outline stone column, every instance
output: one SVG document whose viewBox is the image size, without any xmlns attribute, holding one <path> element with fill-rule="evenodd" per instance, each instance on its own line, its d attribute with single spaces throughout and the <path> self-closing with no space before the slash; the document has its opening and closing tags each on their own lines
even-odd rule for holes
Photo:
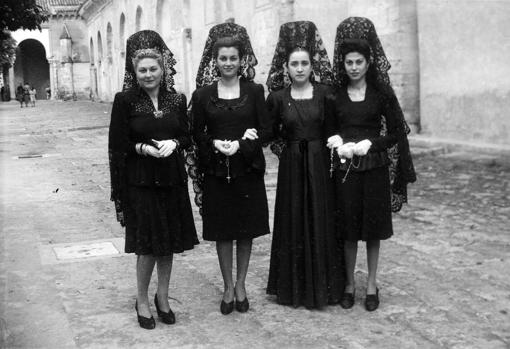
<svg viewBox="0 0 510 349">
<path fill-rule="evenodd" d="M 279 23 L 280 25 L 287 22 L 294 21 L 294 0 L 281 0 L 280 2 L 280 6 L 278 10 Z"/>
<path fill-rule="evenodd" d="M 90 69 L 90 78 L 91 84 L 90 89 L 91 89 L 89 98 L 92 100 L 96 100 L 98 96 L 97 95 L 97 71 L 95 66 L 91 64 Z"/>
<path fill-rule="evenodd" d="M 419 97 L 420 93 L 419 88 L 419 57 L 417 11 L 416 0 L 399 0 L 399 31 L 397 35 L 400 51 L 399 49 L 402 58 L 400 67 L 401 71 L 401 81 L 402 85 L 401 98 L 400 102 L 404 110 L 406 118 L 412 133 L 418 133 L 420 130 L 420 116 Z"/>
<path fill-rule="evenodd" d="M 10 93 L 11 99 L 15 99 L 16 97 L 16 90 L 17 86 L 15 85 L 14 72 L 14 65 L 9 68 L 9 79 Z"/>
<path fill-rule="evenodd" d="M 191 97 L 192 90 L 194 87 L 192 80 L 192 61 L 191 57 L 192 51 L 192 28 L 184 28 L 182 32 L 182 41 L 183 53 L 184 61 L 183 59 L 184 83 L 184 88 L 187 94 Z"/>
</svg>

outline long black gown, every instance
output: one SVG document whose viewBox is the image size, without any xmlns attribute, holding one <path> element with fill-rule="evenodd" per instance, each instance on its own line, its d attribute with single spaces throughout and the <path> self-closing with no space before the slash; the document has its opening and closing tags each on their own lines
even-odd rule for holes
<svg viewBox="0 0 510 349">
<path fill-rule="evenodd" d="M 326 116 L 324 105 L 329 90 L 326 86 L 314 85 L 313 99 L 296 100 L 290 96 L 290 87 L 270 94 L 267 101 L 267 105 L 274 122 L 274 133 L 283 139 L 285 145 L 280 155 L 270 267 L 267 294 L 277 295 L 277 303 L 297 306 L 303 305 L 308 308 L 320 308 L 328 304 L 338 303 L 344 288 L 343 246 L 340 240 L 336 238 L 334 228 L 334 209 L 333 182 L 329 175 L 329 152 L 326 146 L 324 125 Z"/>
</svg>

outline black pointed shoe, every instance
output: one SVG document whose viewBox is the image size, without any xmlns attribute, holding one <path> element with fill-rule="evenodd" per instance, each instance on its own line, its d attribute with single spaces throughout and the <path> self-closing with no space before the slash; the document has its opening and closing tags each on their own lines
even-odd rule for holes
<svg viewBox="0 0 510 349">
<path fill-rule="evenodd" d="M 234 300 L 228 303 L 226 303 L 223 299 L 220 306 L 220 310 L 223 315 L 227 315 L 231 313 L 234 309 Z"/>
<path fill-rule="evenodd" d="M 152 316 L 149 318 L 141 316 L 140 316 L 138 312 L 137 301 L 135 303 L 135 309 L 137 313 L 137 317 L 140 327 L 150 330 L 155 328 L 156 326 L 155 321 L 153 316 Z"/>
<path fill-rule="evenodd" d="M 157 294 L 155 294 L 154 301 L 156 308 L 158 316 L 164 323 L 169 324 L 175 324 L 176 320 L 175 315 L 171 309 L 170 308 L 168 312 L 164 312 L 160 310 L 158 301 Z"/>
<path fill-rule="evenodd" d="M 365 307 L 367 311 L 375 311 L 378 307 L 380 303 L 379 298 L 379 290 L 380 289 L 376 288 L 376 294 L 371 295 L 367 294 L 365 300 Z"/>
<path fill-rule="evenodd" d="M 240 302 L 236 300 L 235 305 L 235 307 L 238 312 L 243 313 L 247 312 L 249 309 L 249 303 L 247 298 L 246 296 L 244 300 Z"/>
<path fill-rule="evenodd" d="M 341 307 L 345 309 L 349 309 L 353 307 L 355 302 L 355 295 L 354 291 L 351 293 L 343 292 L 343 293 L 341 297 L 340 302 Z"/>
</svg>

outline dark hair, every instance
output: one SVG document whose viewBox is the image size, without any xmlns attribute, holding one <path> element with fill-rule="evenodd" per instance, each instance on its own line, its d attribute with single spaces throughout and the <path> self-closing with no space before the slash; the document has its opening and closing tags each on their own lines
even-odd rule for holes
<svg viewBox="0 0 510 349">
<path fill-rule="evenodd" d="M 342 61 L 345 61 L 345 57 L 348 53 L 357 52 L 363 55 L 368 63 L 370 61 L 371 53 L 369 44 L 366 40 L 360 39 L 346 39 L 341 43 L 340 48 L 340 52 L 342 57 Z"/>
<path fill-rule="evenodd" d="M 285 64 L 287 65 L 289 61 L 290 56 L 295 52 L 303 51 L 308 53 L 310 61 L 310 63 L 312 59 L 312 55 L 311 52 L 307 48 L 299 46 L 295 46 L 286 50 Z"/>
<path fill-rule="evenodd" d="M 375 64 L 370 63 L 371 57 L 371 51 L 369 43 L 365 40 L 361 39 L 346 39 L 341 43 L 340 48 L 340 52 L 342 59 L 342 64 L 345 64 L 345 58 L 347 54 L 351 53 L 356 52 L 363 55 L 369 65 L 367 72 L 366 77 L 367 84 L 373 87 L 380 92 L 384 94 L 388 94 L 388 88 L 379 82 L 377 78 L 377 70 Z M 342 82 L 342 86 L 347 86 L 349 79 L 346 73 L 341 78 Z M 392 92 L 391 86 L 389 88 Z"/>
<path fill-rule="evenodd" d="M 220 48 L 226 48 L 233 47 L 237 49 L 238 51 L 239 58 L 241 59 L 245 54 L 244 46 L 242 42 L 238 39 L 234 37 L 229 36 L 220 38 L 214 43 L 213 48 L 213 58 L 216 59 L 218 58 L 218 53 Z"/>
</svg>

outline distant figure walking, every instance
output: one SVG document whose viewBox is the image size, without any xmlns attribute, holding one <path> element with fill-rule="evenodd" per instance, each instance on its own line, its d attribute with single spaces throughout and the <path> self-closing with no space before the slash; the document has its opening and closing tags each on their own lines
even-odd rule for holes
<svg viewBox="0 0 510 349">
<path fill-rule="evenodd" d="M 48 85 L 48 88 L 47 86 L 45 90 L 46 94 L 46 98 L 48 101 L 51 97 L 51 89 Z"/>
<path fill-rule="evenodd" d="M 16 90 L 16 98 L 19 102 L 20 104 L 20 108 L 24 107 L 23 106 L 23 89 L 24 91 L 22 84 L 20 83 Z"/>
<path fill-rule="evenodd" d="M 37 92 L 35 88 L 33 88 L 29 90 L 29 95 L 32 108 L 33 107 L 35 107 L 36 95 Z"/>
<path fill-rule="evenodd" d="M 25 103 L 25 107 L 29 107 L 28 106 L 30 99 L 30 85 L 26 83 L 25 84 L 23 87 L 22 98 L 23 103 Z"/>
</svg>

